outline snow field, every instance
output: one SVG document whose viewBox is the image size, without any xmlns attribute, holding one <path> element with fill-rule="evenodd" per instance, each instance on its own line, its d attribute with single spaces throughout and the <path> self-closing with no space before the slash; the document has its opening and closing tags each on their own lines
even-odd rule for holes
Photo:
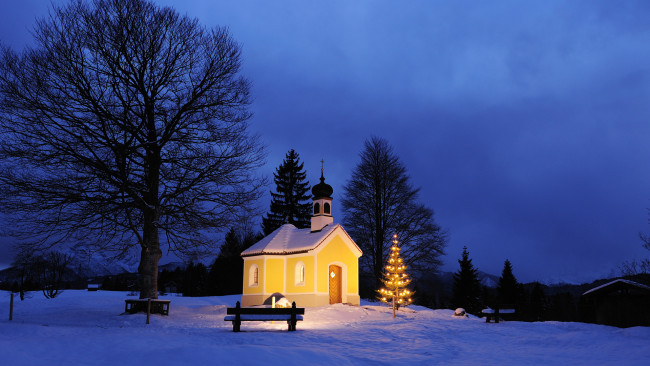
<svg viewBox="0 0 650 366">
<path fill-rule="evenodd" d="M 582 323 L 541 322 L 535 323 L 516 322 L 486 323 L 480 318 L 453 318 L 453 310 L 435 310 L 414 306 L 399 311 L 396 320 L 388 307 L 365 302 L 359 308 L 340 304 L 306 309 L 303 323 L 299 321 L 296 332 L 287 332 L 286 322 L 243 322 L 241 333 L 233 333 L 231 323 L 223 321 L 227 306 L 233 306 L 240 296 L 191 298 L 172 296 L 160 297 L 171 300 L 170 316 L 152 315 L 150 325 L 145 325 L 146 313 L 122 315 L 127 292 L 93 292 L 68 290 L 55 299 L 45 299 L 39 292 L 24 301 L 14 298 L 14 321 L 8 321 L 9 293 L 0 291 L 0 365 L 178 365 L 182 364 L 213 365 L 512 365 L 650 365 L 650 327 L 638 327 L 625 329 Z"/>
</svg>

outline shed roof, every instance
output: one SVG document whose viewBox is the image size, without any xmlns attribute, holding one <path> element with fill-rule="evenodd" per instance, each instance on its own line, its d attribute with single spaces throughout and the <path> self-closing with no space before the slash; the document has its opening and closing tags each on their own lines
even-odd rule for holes
<svg viewBox="0 0 650 366">
<path fill-rule="evenodd" d="M 291 224 L 285 224 L 252 246 L 241 253 L 242 257 L 255 255 L 268 254 L 293 254 L 305 252 L 315 249 L 325 241 L 336 229 L 340 228 L 343 232 L 347 234 L 340 224 L 332 225 L 332 224 L 325 226 L 321 231 L 312 232 L 309 228 L 305 229 L 299 229 Z M 360 255 L 361 250 L 354 244 Z"/>
<path fill-rule="evenodd" d="M 584 292 L 583 295 L 594 294 L 601 292 L 614 291 L 622 288 L 629 287 L 640 289 L 642 291 L 646 292 L 650 292 L 650 287 L 630 280 L 622 279 L 619 279 L 612 281 Z"/>
</svg>

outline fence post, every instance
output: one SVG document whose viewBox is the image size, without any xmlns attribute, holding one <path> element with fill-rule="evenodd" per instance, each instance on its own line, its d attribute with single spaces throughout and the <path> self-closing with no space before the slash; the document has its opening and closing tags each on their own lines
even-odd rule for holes
<svg viewBox="0 0 650 366">
<path fill-rule="evenodd" d="M 146 324 L 150 324 L 150 320 L 151 306 L 151 298 L 148 298 L 147 305 L 147 313 Z"/>
<path fill-rule="evenodd" d="M 10 304 L 9 317 L 9 321 L 12 321 L 13 310 L 14 296 L 13 291 L 10 295 Z"/>
</svg>

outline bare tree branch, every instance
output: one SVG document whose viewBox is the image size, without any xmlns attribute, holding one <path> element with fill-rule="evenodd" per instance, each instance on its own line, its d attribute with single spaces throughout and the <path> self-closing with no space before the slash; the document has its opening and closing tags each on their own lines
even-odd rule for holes
<svg viewBox="0 0 650 366">
<path fill-rule="evenodd" d="M 1 209 L 13 216 L 14 235 L 24 239 L 23 248 L 44 249 L 62 243 L 89 246 L 123 255 L 139 245 L 141 253 L 142 297 L 155 297 L 157 264 L 162 254 L 159 231 L 164 232 L 162 244 L 181 255 L 203 252 L 215 246 L 206 233 L 226 229 L 241 216 L 249 215 L 264 183 L 253 172 L 263 163 L 264 153 L 258 138 L 247 133 L 247 127 L 250 83 L 238 74 L 241 66 L 241 49 L 224 28 L 205 29 L 198 21 L 143 0 L 96 0 L 91 2 L 75 1 L 67 6 L 54 8 L 48 17 L 37 22 L 35 29 L 36 46 L 18 54 L 7 48 L 1 48 L 0 60 L 0 186 L 3 191 Z"/>
<path fill-rule="evenodd" d="M 382 270 L 388 256 L 393 233 L 398 233 L 401 241 L 401 254 L 406 264 L 416 270 L 436 270 L 438 266 L 446 244 L 446 233 L 434 222 L 432 210 L 417 202 L 419 189 L 412 188 L 405 168 L 386 140 L 374 137 L 365 142 L 364 149 L 360 154 L 361 160 L 353 172 L 352 177 L 344 186 L 345 194 L 342 204 L 344 214 L 343 223 L 352 237 L 364 252 L 361 261 L 362 270 L 373 275 L 377 282 L 381 278 Z"/>
</svg>

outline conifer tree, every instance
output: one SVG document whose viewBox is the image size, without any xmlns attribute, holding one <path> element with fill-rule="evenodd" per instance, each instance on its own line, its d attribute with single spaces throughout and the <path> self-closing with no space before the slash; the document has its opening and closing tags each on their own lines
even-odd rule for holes
<svg viewBox="0 0 650 366">
<path fill-rule="evenodd" d="M 195 264 L 192 260 L 188 265 L 184 271 L 181 291 L 184 296 L 204 296 L 206 291 L 207 269 L 203 263 L 199 262 Z"/>
<path fill-rule="evenodd" d="M 412 301 L 411 296 L 413 293 L 406 287 L 410 284 L 411 280 L 406 272 L 407 267 L 400 255 L 400 248 L 398 244 L 397 234 L 393 234 L 393 244 L 390 249 L 391 251 L 385 270 L 382 281 L 385 287 L 379 289 L 379 300 L 383 302 L 392 304 L 393 318 L 395 318 L 395 311 L 401 306 L 408 306 Z"/>
<path fill-rule="evenodd" d="M 251 230 L 250 226 L 242 225 L 242 227 L 233 227 L 226 235 L 223 243 L 220 248 L 220 252 L 210 268 L 208 276 L 210 294 L 221 296 L 224 295 L 241 294 L 242 290 L 244 262 L 240 254 L 258 241 L 263 237 L 260 233 L 256 233 Z"/>
<path fill-rule="evenodd" d="M 306 174 L 298 154 L 292 148 L 286 155 L 281 165 L 277 168 L 274 174 L 274 181 L 276 185 L 276 192 L 271 192 L 272 199 L 269 213 L 263 219 L 262 225 L 264 233 L 266 236 L 285 223 L 289 223 L 299 228 L 306 228 L 310 226 L 311 210 L 311 203 L 308 201 L 310 197 L 309 193 L 309 183 L 306 179 Z"/>
<path fill-rule="evenodd" d="M 499 279 L 497 290 L 498 296 L 498 300 L 500 304 L 511 304 L 513 305 L 517 303 L 519 291 L 519 286 L 517 281 L 514 275 L 512 270 L 512 266 L 510 261 L 506 259 L 504 263 L 504 268 L 503 268 L 501 277 Z"/>
<path fill-rule="evenodd" d="M 454 307 L 460 307 L 464 308 L 471 313 L 477 313 L 480 309 L 480 283 L 478 277 L 478 270 L 473 265 L 466 246 L 463 249 L 462 258 L 459 260 L 460 268 L 458 272 L 454 274 L 453 296 L 452 301 Z"/>
<path fill-rule="evenodd" d="M 528 320 L 537 321 L 541 321 L 545 319 L 544 315 L 546 304 L 546 297 L 542 286 L 539 282 L 535 282 L 530 297 L 531 310 L 532 318 Z"/>
</svg>

